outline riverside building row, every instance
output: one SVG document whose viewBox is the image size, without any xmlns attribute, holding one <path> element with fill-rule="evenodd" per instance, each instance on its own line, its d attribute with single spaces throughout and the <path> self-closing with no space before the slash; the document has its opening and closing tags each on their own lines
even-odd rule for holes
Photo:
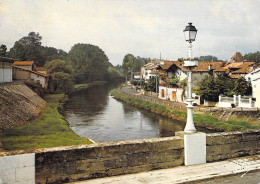
<svg viewBox="0 0 260 184">
<path fill-rule="evenodd" d="M 253 93 L 251 98 L 245 98 L 237 96 L 230 98 L 227 103 L 219 103 L 213 104 L 209 102 L 203 103 L 206 102 L 194 93 L 192 94 L 194 102 L 198 104 L 202 104 L 210 106 L 231 107 L 232 103 L 236 102 L 237 106 L 242 107 L 260 107 L 260 65 L 254 62 L 247 62 L 239 52 L 236 52 L 229 62 L 225 62 L 199 61 L 198 66 L 193 69 L 192 76 L 192 87 L 194 88 L 198 87 L 199 81 L 206 75 L 212 74 L 214 75 L 223 74 L 227 75 L 231 79 L 237 79 L 241 77 L 245 77 L 249 81 L 251 81 Z M 187 69 L 183 66 L 183 62 L 179 61 L 154 60 L 141 67 L 141 78 L 146 81 L 152 78 L 157 76 L 159 84 L 158 91 L 158 98 L 166 100 L 174 101 L 179 102 L 184 102 L 185 100 L 183 93 L 183 89 L 181 85 L 180 86 L 180 81 L 184 81 L 187 77 L 186 73 Z M 226 99 L 220 97 L 221 100 Z"/>
<path fill-rule="evenodd" d="M 0 57 L 0 83 L 4 83 L 13 82 L 13 80 L 26 81 L 38 81 L 41 85 L 43 88 L 47 89 L 48 87 L 49 79 L 49 75 L 46 74 L 46 69 L 42 67 L 37 67 L 34 62 L 35 61 L 18 61 L 14 59 L 5 57 Z"/>
</svg>

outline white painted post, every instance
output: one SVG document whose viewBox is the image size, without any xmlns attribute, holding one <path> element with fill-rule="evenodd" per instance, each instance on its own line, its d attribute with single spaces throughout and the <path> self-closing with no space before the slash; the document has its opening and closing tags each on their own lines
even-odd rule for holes
<svg viewBox="0 0 260 184">
<path fill-rule="evenodd" d="M 223 96 L 219 95 L 219 102 L 221 102 L 221 97 Z"/>
<path fill-rule="evenodd" d="M 253 107 L 252 100 L 252 98 L 249 98 L 249 101 L 250 107 Z"/>
<path fill-rule="evenodd" d="M 233 95 L 233 101 L 235 105 L 236 107 L 237 105 L 237 99 L 236 95 Z"/>
<path fill-rule="evenodd" d="M 191 133 L 180 132 L 176 132 L 175 135 L 184 138 L 184 163 L 186 166 L 200 164 L 206 163 L 206 133 L 201 132 Z"/>
<path fill-rule="evenodd" d="M 238 108 L 240 106 L 241 102 L 241 95 L 238 95 Z"/>
</svg>

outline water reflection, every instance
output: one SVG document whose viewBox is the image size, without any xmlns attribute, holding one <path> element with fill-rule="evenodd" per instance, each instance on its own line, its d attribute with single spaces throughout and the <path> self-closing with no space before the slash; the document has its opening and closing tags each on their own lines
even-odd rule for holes
<svg viewBox="0 0 260 184">
<path fill-rule="evenodd" d="M 108 85 L 104 85 L 91 88 L 86 91 L 79 92 L 71 96 L 65 107 L 65 116 L 73 131 L 77 133 L 78 135 L 92 139 L 97 142 L 107 142 L 125 140 L 160 137 L 173 136 L 176 131 L 181 131 L 184 129 L 185 123 L 165 117 L 154 114 L 144 110 L 142 110 L 130 105 L 122 103 L 108 96 L 110 92 L 118 86 L 115 84 L 110 84 Z"/>
</svg>

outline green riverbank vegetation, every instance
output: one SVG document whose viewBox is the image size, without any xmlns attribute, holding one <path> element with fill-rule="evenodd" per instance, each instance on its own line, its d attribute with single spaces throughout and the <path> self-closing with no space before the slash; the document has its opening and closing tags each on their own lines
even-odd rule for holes
<svg viewBox="0 0 260 184">
<path fill-rule="evenodd" d="M 120 89 L 116 89 L 112 94 L 114 98 L 124 102 L 125 103 L 130 104 L 143 109 L 148 110 L 155 113 L 170 117 L 170 118 L 179 120 L 184 121 L 186 121 L 186 112 L 181 111 L 177 109 L 171 108 L 164 105 L 157 104 L 152 102 L 145 101 L 132 97 L 127 96 L 122 93 L 121 93 Z M 243 121 L 237 121 L 233 120 L 225 121 L 221 121 L 216 118 L 212 116 L 196 114 L 193 115 L 195 125 L 198 126 L 216 130 L 217 131 L 228 131 L 243 130 L 260 128 L 259 126 L 252 126 L 249 122 Z"/>
<path fill-rule="evenodd" d="M 54 94 L 50 95 L 46 95 L 44 99 L 48 102 L 48 106 L 45 111 L 45 112 L 41 114 L 38 118 L 34 120 L 30 123 L 19 127 L 12 128 L 0 133 L 0 141 L 2 142 L 4 149 L 9 151 L 14 150 L 20 150 L 53 147 L 63 146 L 76 145 L 91 144 L 92 142 L 86 138 L 82 138 L 72 131 L 63 117 L 59 112 L 58 109 L 62 110 L 65 97 L 65 94 Z"/>
</svg>

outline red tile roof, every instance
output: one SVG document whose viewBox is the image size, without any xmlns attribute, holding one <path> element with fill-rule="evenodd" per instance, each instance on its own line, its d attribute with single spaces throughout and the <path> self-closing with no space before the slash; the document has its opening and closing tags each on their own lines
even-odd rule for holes
<svg viewBox="0 0 260 184">
<path fill-rule="evenodd" d="M 18 66 L 32 66 L 34 63 L 34 61 L 15 61 L 13 64 L 13 65 Z"/>
<path fill-rule="evenodd" d="M 148 70 L 155 69 L 159 66 L 157 65 L 154 65 L 150 66 L 144 69 Z"/>
<path fill-rule="evenodd" d="M 219 71 L 223 71 L 222 70 L 221 68 L 225 65 L 224 64 L 223 62 L 211 62 L 199 61 L 198 64 L 198 66 L 193 69 L 193 72 L 198 72 L 209 71 L 210 69 Z"/>
<path fill-rule="evenodd" d="M 237 79 L 241 77 L 241 75 L 238 75 L 232 74 L 227 76 L 233 79 Z"/>
</svg>

